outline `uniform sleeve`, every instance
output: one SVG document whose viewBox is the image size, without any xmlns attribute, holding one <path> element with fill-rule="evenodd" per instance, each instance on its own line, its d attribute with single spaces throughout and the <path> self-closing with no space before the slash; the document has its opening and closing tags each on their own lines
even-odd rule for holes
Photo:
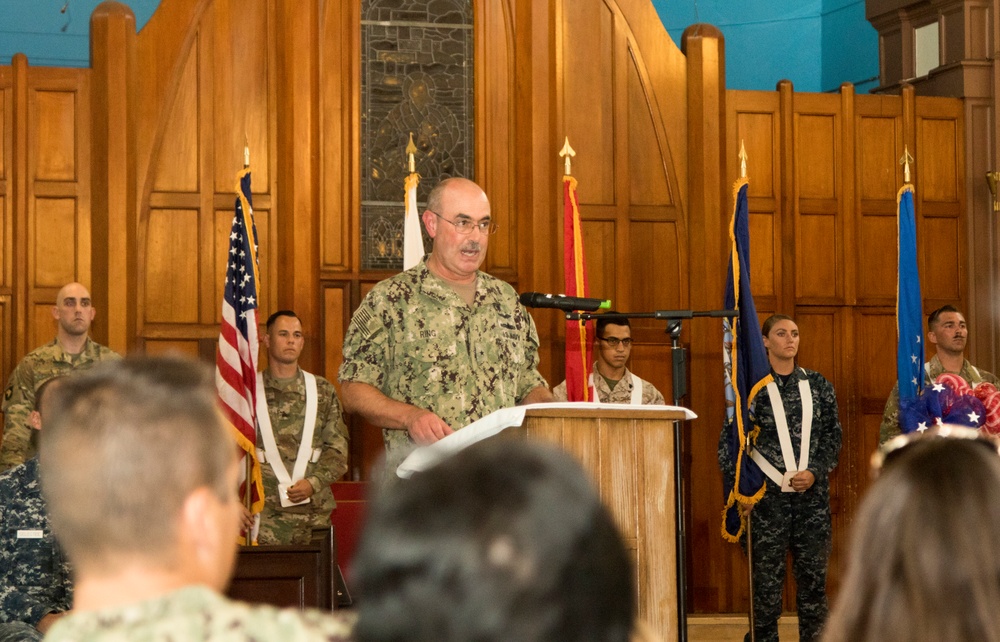
<svg viewBox="0 0 1000 642">
<path fill-rule="evenodd" d="M 644 389 L 643 392 L 643 405 L 666 405 L 665 398 L 659 390 L 654 387 L 651 383 L 644 381 L 643 384 Z"/>
<path fill-rule="evenodd" d="M 517 304 L 517 313 L 526 327 L 523 342 L 524 357 L 522 370 L 518 378 L 516 400 L 518 404 L 533 390 L 540 387 L 548 387 L 547 383 L 540 373 L 537 368 L 539 360 L 538 355 L 539 340 L 533 319 L 522 305 Z"/>
<path fill-rule="evenodd" d="M 883 444 L 901 433 L 899 422 L 899 403 L 898 382 L 893 387 L 888 398 L 885 406 L 879 434 L 879 443 Z"/>
<path fill-rule="evenodd" d="M 552 389 L 554 401 L 561 402 L 567 401 L 567 385 L 565 380 Z"/>
<path fill-rule="evenodd" d="M 9 518 L 5 507 L 8 502 L 7 494 L 0 494 L 0 622 L 23 622 L 34 626 L 46 614 L 55 611 L 64 610 L 68 605 L 55 605 L 40 601 L 18 587 L 28 578 L 22 577 L 12 577 L 14 564 L 7 561 L 15 559 L 17 542 L 14 527 L 9 524 Z M 44 577 L 46 581 L 59 578 Z M 64 577 L 68 580 L 68 573 Z"/>
<path fill-rule="evenodd" d="M 735 480 L 735 459 L 733 455 L 730 451 L 730 434 L 731 428 L 730 424 L 724 422 L 719 439 L 717 456 L 720 469 L 722 473 L 724 484 L 724 488 L 731 488 Z"/>
<path fill-rule="evenodd" d="M 328 408 L 320 435 L 322 440 L 320 456 L 308 479 L 313 488 L 314 492 L 318 492 L 323 488 L 327 488 L 347 471 L 348 450 L 348 432 L 343 419 L 342 409 L 334 387 L 326 381 L 322 393 L 329 399 Z"/>
<path fill-rule="evenodd" d="M 390 330 L 384 320 L 374 292 L 370 292 L 352 317 L 343 345 L 343 361 L 338 374 L 338 381 L 366 383 L 382 391 L 386 382 L 387 372 L 391 371 L 391 359 L 390 346 L 392 339 Z"/>
<path fill-rule="evenodd" d="M 836 394 L 831 383 L 820 375 L 817 384 L 819 392 L 820 425 L 813 427 L 820 429 L 814 442 L 816 446 L 815 454 L 810 454 L 810 469 L 818 476 L 826 476 L 837 466 L 842 440 L 842 429 L 840 421 Z"/>
<path fill-rule="evenodd" d="M 30 361 L 22 360 L 14 370 L 4 394 L 2 409 L 4 413 L 4 424 L 3 441 L 0 447 L 0 471 L 9 469 L 24 462 L 31 431 L 28 421 L 29 416 L 34 407 L 35 398 L 34 379 L 34 368 Z"/>
</svg>

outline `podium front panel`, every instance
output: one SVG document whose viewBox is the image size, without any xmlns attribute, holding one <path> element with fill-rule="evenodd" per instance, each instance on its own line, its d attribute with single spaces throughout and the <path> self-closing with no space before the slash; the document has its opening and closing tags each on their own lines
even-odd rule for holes
<svg viewBox="0 0 1000 642">
<path fill-rule="evenodd" d="M 509 431 L 524 439 L 555 444 L 576 457 L 595 481 L 602 500 L 613 515 L 635 564 L 639 615 L 666 639 L 678 639 L 676 521 L 677 498 L 674 473 L 674 422 L 684 418 L 678 411 L 564 410 L 528 410 L 523 425 Z"/>
</svg>

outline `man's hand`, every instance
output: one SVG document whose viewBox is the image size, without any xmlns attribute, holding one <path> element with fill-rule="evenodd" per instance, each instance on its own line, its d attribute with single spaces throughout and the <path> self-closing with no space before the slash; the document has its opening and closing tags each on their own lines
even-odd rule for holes
<svg viewBox="0 0 1000 642">
<path fill-rule="evenodd" d="M 427 445 L 433 443 L 454 432 L 450 426 L 434 413 L 425 409 L 415 408 L 413 412 L 407 416 L 405 423 L 407 431 L 417 445 Z"/>
<path fill-rule="evenodd" d="M 43 616 L 36 625 L 35 628 L 40 632 L 44 634 L 57 620 L 67 614 L 69 612 L 50 612 Z"/>
<path fill-rule="evenodd" d="M 792 477 L 789 483 L 796 492 L 803 492 L 811 488 L 815 481 L 815 476 L 810 470 L 805 470 L 799 472 Z"/>
<path fill-rule="evenodd" d="M 287 495 L 289 500 L 296 503 L 304 501 L 312 496 L 314 492 L 312 485 L 307 479 L 302 479 L 287 488 Z"/>
<path fill-rule="evenodd" d="M 248 534 L 250 533 L 254 523 L 254 519 L 252 514 L 246 506 L 241 504 L 241 531 Z"/>
</svg>

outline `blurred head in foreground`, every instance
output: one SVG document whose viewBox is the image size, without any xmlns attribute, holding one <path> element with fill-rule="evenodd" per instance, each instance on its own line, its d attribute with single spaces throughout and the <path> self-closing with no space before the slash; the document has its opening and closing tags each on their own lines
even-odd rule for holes
<svg viewBox="0 0 1000 642">
<path fill-rule="evenodd" d="M 947 427 L 921 434 L 904 435 L 886 443 L 873 460 L 879 476 L 862 502 L 853 531 L 847 574 L 824 634 L 824 641 L 879 642 L 961 640 L 1000 641 L 1000 550 L 995 539 L 1000 531 L 1000 459 L 995 441 L 969 429 Z"/>
<path fill-rule="evenodd" d="M 438 465 L 390 488 L 374 502 L 355 563 L 360 618 L 355 631 L 357 641 L 546 641 L 628 641 L 636 613 L 635 587 L 632 568 L 619 532 L 584 471 L 569 455 L 548 446 L 506 439 L 494 439 L 472 446 Z"/>
</svg>

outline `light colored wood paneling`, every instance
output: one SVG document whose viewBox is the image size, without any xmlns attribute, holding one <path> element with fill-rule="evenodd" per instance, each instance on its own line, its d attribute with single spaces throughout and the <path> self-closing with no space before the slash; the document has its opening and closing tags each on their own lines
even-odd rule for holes
<svg viewBox="0 0 1000 642">
<path fill-rule="evenodd" d="M 833 298 L 838 294 L 837 284 L 840 279 L 841 266 L 838 261 L 838 237 L 835 216 L 820 214 L 802 214 L 796 220 L 796 296 L 801 297 Z"/>
<path fill-rule="evenodd" d="M 858 272 L 858 296 L 862 299 L 883 297 L 896 298 L 897 253 L 897 217 L 879 216 L 861 216 L 859 223 L 859 259 L 861 263 Z"/>
<path fill-rule="evenodd" d="M 77 254 L 78 240 L 76 200 L 71 198 L 58 199 L 50 198 L 39 198 L 34 201 L 32 237 L 34 241 L 32 251 L 34 268 L 32 286 L 37 287 L 59 287 L 74 280 L 78 271 L 78 258 Z"/>
<path fill-rule="evenodd" d="M 196 192 L 199 188 L 199 171 L 200 163 L 199 144 L 200 118 L 198 86 L 199 76 L 198 64 L 200 36 L 188 52 L 178 84 L 169 117 L 165 119 L 163 141 L 157 160 L 156 170 L 153 175 L 153 189 L 159 191 Z"/>
<path fill-rule="evenodd" d="M 795 151 L 796 174 L 799 198 L 833 199 L 837 197 L 836 188 L 837 157 L 836 152 L 837 121 L 833 115 L 821 114 L 800 114 L 795 117 L 796 126 Z"/>
<path fill-rule="evenodd" d="M 615 233 L 616 223 L 609 221 L 596 221 L 584 220 L 581 225 L 582 229 L 587 267 L 588 284 L 591 295 L 598 298 L 611 299 L 613 306 L 618 295 L 615 276 L 617 264 Z"/>
<path fill-rule="evenodd" d="M 243 151 L 245 142 L 249 145 L 255 189 L 265 193 L 269 184 L 269 161 L 271 157 L 268 116 L 270 60 L 268 42 L 272 27 L 269 23 L 269 3 L 244 3 L 233 0 L 214 0 L 214 25 L 211 105 L 214 125 L 211 132 L 214 149 L 214 191 L 221 193 L 233 191 L 234 173 L 243 163 Z"/>
<path fill-rule="evenodd" d="M 775 173 L 776 165 L 775 161 L 777 130 L 775 114 L 771 112 L 736 112 L 737 140 L 731 141 L 738 151 L 741 142 L 747 152 L 747 174 L 750 179 L 748 195 L 752 198 L 774 198 L 776 192 Z"/>
<path fill-rule="evenodd" d="M 147 339 L 145 342 L 145 353 L 149 355 L 181 355 L 197 359 L 200 356 L 199 351 L 199 344 L 197 340 L 163 340 Z"/>
<path fill-rule="evenodd" d="M 677 223 L 633 222 L 632 227 L 632 237 L 630 257 L 631 262 L 632 286 L 629 299 L 635 311 L 643 311 L 677 309 L 684 306 L 680 278 L 683 271 L 680 260 L 680 242 Z M 662 328 L 662 322 L 638 319 L 633 322 L 634 327 L 654 326 Z"/>
<path fill-rule="evenodd" d="M 932 299 L 945 301 L 960 302 L 963 289 L 960 281 L 961 275 L 955 260 L 964 247 L 964 239 L 961 235 L 959 220 L 950 218 L 925 218 L 917 233 L 922 234 L 920 271 L 922 294 L 925 300 Z"/>
<path fill-rule="evenodd" d="M 197 294 L 199 287 L 198 254 L 199 250 L 198 212 L 193 210 L 151 210 L 149 214 L 145 252 L 146 264 L 145 300 L 146 320 L 152 323 L 197 323 L 199 319 L 199 304 Z"/>
<path fill-rule="evenodd" d="M 332 382 L 336 382 L 338 371 L 343 359 L 342 351 L 344 335 L 346 331 L 345 320 L 349 320 L 347 309 L 350 300 L 348 286 L 342 285 L 338 287 L 324 287 L 323 292 L 323 311 L 324 323 L 322 339 L 324 347 L 324 376 Z M 315 338 L 320 339 L 317 332 Z"/>
<path fill-rule="evenodd" d="M 52 314 L 53 301 L 36 302 L 30 306 L 29 336 L 31 337 L 30 345 L 34 347 L 40 346 L 51 342 L 55 336 L 57 326 Z"/>
<path fill-rule="evenodd" d="M 798 361 L 801 366 L 819 372 L 832 381 L 835 376 L 836 368 L 834 351 L 836 347 L 836 342 L 832 340 L 835 336 L 836 327 L 833 312 L 817 313 L 799 311 L 795 315 L 795 319 L 800 331 L 800 347 Z"/>
<path fill-rule="evenodd" d="M 628 68 L 628 135 L 629 203 L 633 205 L 670 205 L 673 201 L 665 172 L 664 154 L 662 150 L 652 147 L 658 142 L 649 103 L 633 59 L 629 58 Z"/>
<path fill-rule="evenodd" d="M 563 74 L 562 101 L 566 134 L 577 153 L 573 165 L 573 173 L 580 181 L 579 196 L 581 204 L 613 205 L 616 201 L 615 181 L 616 171 L 614 99 L 616 95 L 613 70 L 616 58 L 621 53 L 614 51 L 614 22 L 612 13 L 603 2 L 574 2 L 565 7 L 562 12 L 562 41 L 559 51 L 563 57 L 562 66 L 571 72 Z"/>
<path fill-rule="evenodd" d="M 898 114 L 892 117 L 879 117 L 863 116 L 859 118 L 857 129 L 859 143 L 856 147 L 858 156 L 859 195 L 862 200 L 875 199 L 893 199 L 900 186 L 896 169 L 900 155 L 897 151 L 901 146 L 901 122 Z"/>
<path fill-rule="evenodd" d="M 76 156 L 77 124 L 76 93 L 71 91 L 38 90 L 32 93 L 30 100 L 35 124 L 36 145 L 32 150 L 36 153 L 34 180 L 71 181 L 76 179 Z"/>
<path fill-rule="evenodd" d="M 919 175 L 920 197 L 926 203 L 930 201 L 949 203 L 957 203 L 959 199 L 959 192 L 965 189 L 959 184 L 956 163 L 947 161 L 959 157 L 958 149 L 961 142 L 957 135 L 957 122 L 953 119 L 920 119 L 918 126 L 918 144 L 921 152 L 933 150 L 928 156 L 932 161 L 918 167 Z"/>
<path fill-rule="evenodd" d="M 750 254 L 750 265 L 751 285 L 755 297 L 768 296 L 775 296 L 777 292 L 776 252 L 774 243 L 776 231 L 774 215 L 768 212 L 764 213 L 757 213 L 751 212 L 749 219 L 749 231 L 752 242 L 752 248 Z"/>
</svg>

